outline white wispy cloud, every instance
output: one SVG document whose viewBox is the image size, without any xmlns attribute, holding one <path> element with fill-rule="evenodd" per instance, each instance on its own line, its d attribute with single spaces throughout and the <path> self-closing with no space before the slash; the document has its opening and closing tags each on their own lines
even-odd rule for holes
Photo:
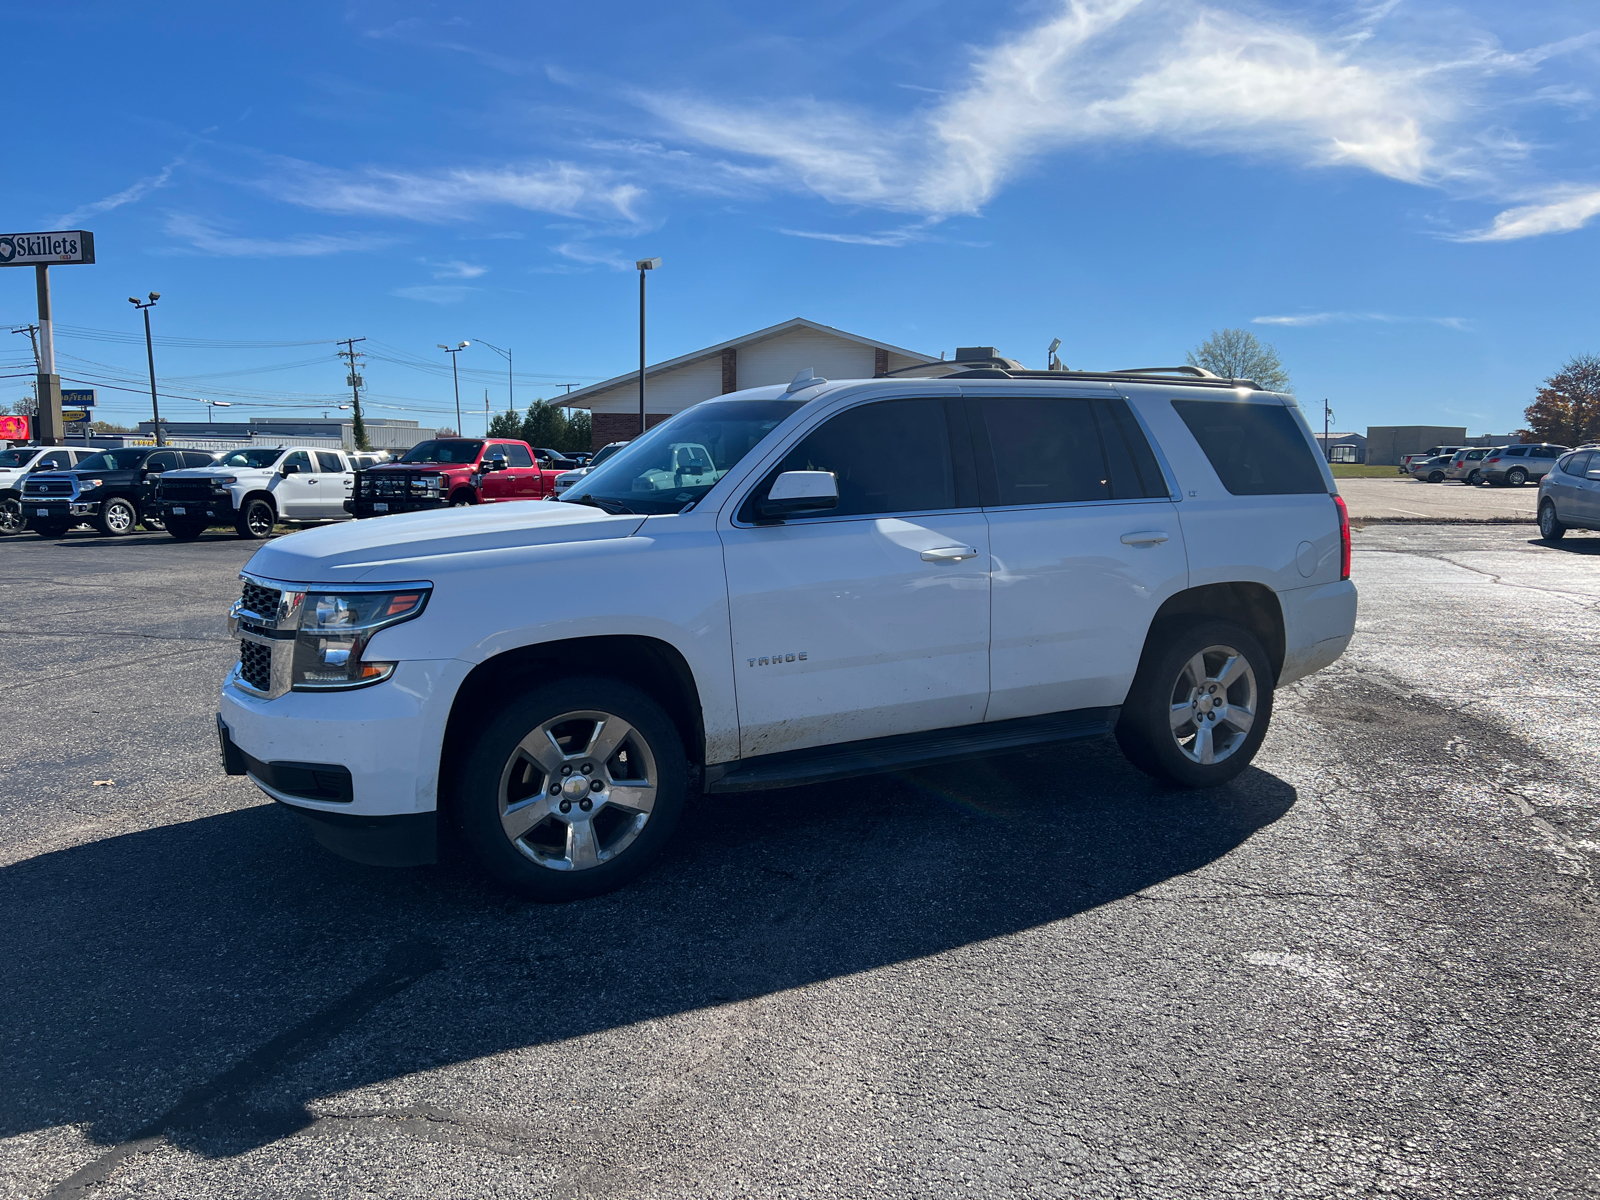
<svg viewBox="0 0 1600 1200">
<path fill-rule="evenodd" d="M 1371 322 L 1390 324 L 1432 324 L 1459 330 L 1466 330 L 1470 324 L 1469 319 L 1460 317 L 1403 316 L 1378 312 L 1351 312 L 1330 311 L 1314 313 L 1260 316 L 1252 319 L 1255 324 L 1285 327 L 1311 327 L 1332 324 Z"/>
<path fill-rule="evenodd" d="M 1579 229 L 1600 213 L 1600 188 L 1584 188 L 1570 186 L 1555 190 L 1550 198 L 1541 202 L 1514 207 L 1499 213 L 1488 227 L 1459 236 L 1456 240 L 1471 242 L 1507 241 L 1556 233 L 1565 233 Z"/>
<path fill-rule="evenodd" d="M 138 201 L 150 192 L 167 186 L 175 169 L 183 164 L 181 157 L 168 164 L 155 174 L 141 179 L 119 192 L 75 209 L 56 218 L 53 223 L 57 227 L 72 227 L 92 216 Z"/>
<path fill-rule="evenodd" d="M 494 168 L 456 168 L 430 174 L 374 168 L 350 172 L 292 159 L 276 159 L 273 172 L 257 181 L 256 187 L 277 199 L 318 211 L 341 214 L 403 218 L 426 222 L 446 222 L 464 219 L 485 208 L 499 206 L 571 217 L 603 218 L 638 224 L 634 208 L 643 193 L 639 186 L 606 169 L 563 162 Z"/>
<path fill-rule="evenodd" d="M 471 279 L 480 277 L 488 272 L 488 268 L 480 265 L 458 260 L 453 260 L 446 262 L 433 264 L 434 269 L 433 273 L 434 279 Z"/>
<path fill-rule="evenodd" d="M 623 256 L 617 251 L 594 246 L 583 242 L 573 241 L 558 244 L 552 247 L 553 251 L 563 257 L 586 266 L 604 266 L 616 271 L 625 271 L 634 269 L 634 261 Z"/>
<path fill-rule="evenodd" d="M 378 250 L 394 244 L 395 238 L 371 234 L 303 234 L 279 239 L 239 236 L 228 232 L 217 224 L 198 217 L 174 213 L 167 216 L 165 227 L 168 235 L 185 241 L 193 251 L 225 257 L 316 257 L 342 253 Z"/>
<path fill-rule="evenodd" d="M 965 79 L 926 106 L 894 117 L 803 96 L 778 104 L 720 103 L 691 94 L 647 94 L 639 101 L 684 138 L 776 168 L 787 185 L 838 203 L 941 216 L 976 213 L 1044 154 L 1091 146 L 1171 145 L 1185 152 L 1241 155 L 1317 168 L 1348 167 L 1459 196 L 1503 196 L 1536 148 L 1500 121 L 1484 91 L 1495 78 L 1524 78 L 1548 61 L 1591 45 L 1593 34 L 1513 53 L 1484 37 L 1463 32 L 1460 51 L 1408 52 L 1378 36 L 1399 5 L 1393 0 L 1363 6 L 1342 28 L 1322 32 L 1255 9 L 1231 10 L 1194 0 L 1062 0 L 1043 20 L 975 54 Z M 1555 204 L 1511 210 L 1484 236 L 1505 239 L 1572 228 L 1593 216 L 1580 197 L 1561 197 Z M 877 245 L 883 235 L 798 234 Z M 1570 102 L 1574 92 L 1546 89 L 1544 103 Z"/>
</svg>

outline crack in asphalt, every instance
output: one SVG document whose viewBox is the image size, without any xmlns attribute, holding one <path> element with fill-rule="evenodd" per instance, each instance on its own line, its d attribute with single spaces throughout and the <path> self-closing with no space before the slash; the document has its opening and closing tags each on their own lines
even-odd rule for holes
<svg viewBox="0 0 1600 1200">
<path fill-rule="evenodd" d="M 46 1192 L 45 1200 L 81 1196 L 109 1179 L 120 1164 L 163 1145 L 168 1131 L 188 1125 L 238 1101 L 247 1090 L 273 1075 L 281 1067 L 320 1048 L 382 1003 L 443 966 L 444 956 L 432 942 L 408 942 L 391 948 L 383 967 L 332 1004 L 269 1041 L 217 1076 L 186 1091 L 174 1106 Z"/>
</svg>

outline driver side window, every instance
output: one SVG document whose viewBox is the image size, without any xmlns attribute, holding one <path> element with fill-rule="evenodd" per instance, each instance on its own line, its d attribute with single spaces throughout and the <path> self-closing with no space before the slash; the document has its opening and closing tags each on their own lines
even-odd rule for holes
<svg viewBox="0 0 1600 1200">
<path fill-rule="evenodd" d="M 296 451 L 287 456 L 282 466 L 298 466 L 301 473 L 312 473 L 315 469 L 312 464 L 309 455 L 304 451 Z"/>
<path fill-rule="evenodd" d="M 514 443 L 506 443 L 493 446 L 489 449 L 490 454 L 503 454 L 509 467 L 519 467 L 530 468 L 534 465 L 528 449 L 525 445 Z"/>
</svg>

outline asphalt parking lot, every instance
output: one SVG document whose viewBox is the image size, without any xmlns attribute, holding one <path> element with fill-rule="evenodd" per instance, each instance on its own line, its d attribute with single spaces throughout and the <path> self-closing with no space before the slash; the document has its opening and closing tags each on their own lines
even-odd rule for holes
<svg viewBox="0 0 1600 1200">
<path fill-rule="evenodd" d="M 456 866 L 385 873 L 322 853 L 297 820 L 216 764 L 212 697 L 235 652 L 222 620 L 252 547 L 219 533 L 187 545 L 162 535 L 0 541 L 1 676 L 7 701 L 0 853 L 0 1195 L 21 1197 L 1460 1196 L 1592 1197 L 1600 1188 L 1595 1018 L 1600 1011 L 1600 794 L 1595 645 L 1600 644 L 1600 534 L 1543 545 L 1530 525 L 1374 525 L 1356 533 L 1359 637 L 1335 668 L 1285 690 L 1258 762 L 1232 785 L 1204 795 L 1160 791 L 1104 744 L 696 805 L 662 864 L 630 890 L 562 908 L 515 903 Z"/>
</svg>

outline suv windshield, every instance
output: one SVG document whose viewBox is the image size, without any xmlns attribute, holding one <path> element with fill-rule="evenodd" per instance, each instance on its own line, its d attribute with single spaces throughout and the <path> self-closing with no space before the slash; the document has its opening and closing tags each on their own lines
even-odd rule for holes
<svg viewBox="0 0 1600 1200">
<path fill-rule="evenodd" d="M 7 468 L 15 468 L 23 466 L 38 452 L 32 448 L 25 448 L 0 451 L 0 469 Z"/>
<path fill-rule="evenodd" d="M 403 463 L 435 463 L 459 465 L 469 465 L 476 462 L 483 443 L 479 441 L 432 440 L 419 443 L 406 453 L 399 461 Z"/>
<path fill-rule="evenodd" d="M 566 502 L 589 503 L 608 511 L 647 514 L 678 513 L 701 498 L 726 473 L 804 402 L 799 400 L 708 401 L 682 412 L 624 447 L 570 489 L 562 499 Z"/>
<path fill-rule="evenodd" d="M 251 448 L 232 452 L 221 459 L 216 465 L 226 467 L 261 469 L 271 466 L 285 451 L 281 448 Z"/>
<path fill-rule="evenodd" d="M 80 461 L 76 469 L 91 471 L 122 470 L 133 470 L 138 468 L 145 458 L 153 452 L 149 449 L 140 448 L 103 451 Z"/>
</svg>

